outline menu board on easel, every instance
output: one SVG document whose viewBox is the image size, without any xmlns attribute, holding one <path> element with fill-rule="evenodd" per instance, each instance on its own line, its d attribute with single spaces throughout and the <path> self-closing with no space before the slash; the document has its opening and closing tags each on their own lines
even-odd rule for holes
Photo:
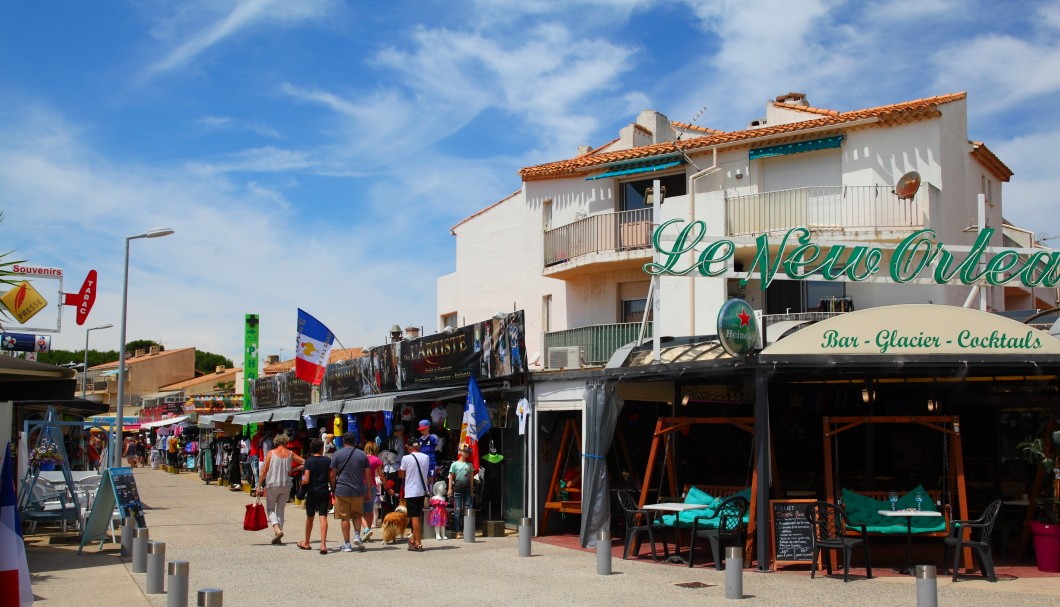
<svg viewBox="0 0 1060 607">
<path fill-rule="evenodd" d="M 772 558 L 775 566 L 812 563 L 813 531 L 812 525 L 804 513 L 806 505 L 816 501 L 811 499 L 791 499 L 789 500 L 770 500 L 770 514 L 773 540 Z"/>
<path fill-rule="evenodd" d="M 92 541 L 99 540 L 101 549 L 112 521 L 113 514 L 116 508 L 123 521 L 128 517 L 135 517 L 138 527 L 145 528 L 146 523 L 135 479 L 130 467 L 116 467 L 105 470 L 90 513 L 84 527 L 78 552 L 80 553 L 84 546 Z"/>
</svg>

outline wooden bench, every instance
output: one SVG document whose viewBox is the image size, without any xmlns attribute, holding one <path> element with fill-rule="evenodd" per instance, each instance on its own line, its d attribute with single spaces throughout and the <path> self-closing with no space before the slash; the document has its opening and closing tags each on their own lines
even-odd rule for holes
<svg viewBox="0 0 1060 607">
<path fill-rule="evenodd" d="M 580 488 L 572 488 L 565 491 L 570 499 L 561 501 L 549 501 L 545 503 L 545 509 L 556 511 L 563 513 L 581 514 L 582 510 L 581 493 Z"/>
<path fill-rule="evenodd" d="M 945 529 L 940 531 L 920 533 L 916 533 L 917 536 L 934 537 L 945 537 L 949 535 L 952 517 L 951 506 L 948 504 L 941 510 L 945 524 Z M 869 491 L 861 490 L 855 491 L 847 489 L 847 491 L 882 502 L 881 509 L 889 508 L 889 498 L 890 491 Z M 925 490 L 926 498 L 931 500 L 933 504 L 941 503 L 942 492 L 938 490 Z M 868 535 L 879 536 L 899 535 L 895 533 L 869 532 Z M 857 529 L 851 528 L 850 531 L 857 532 Z"/>
</svg>

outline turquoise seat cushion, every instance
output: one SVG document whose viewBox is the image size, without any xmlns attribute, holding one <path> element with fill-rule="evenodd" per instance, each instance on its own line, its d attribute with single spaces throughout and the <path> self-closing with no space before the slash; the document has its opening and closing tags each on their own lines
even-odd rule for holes
<svg viewBox="0 0 1060 607">
<path fill-rule="evenodd" d="M 911 526 L 907 526 L 907 519 L 903 517 L 889 517 L 878 513 L 882 510 L 891 510 L 889 501 L 878 500 L 844 489 L 842 493 L 843 504 L 851 526 L 856 527 L 864 524 L 868 533 L 893 534 L 905 534 L 910 528 L 913 533 L 928 533 L 946 530 L 945 520 L 941 517 L 912 517 Z M 921 508 L 926 511 L 938 511 L 922 485 L 916 488 L 900 498 L 896 506 L 900 509 L 916 509 L 915 492 L 919 490 L 924 492 L 925 498 Z"/>
</svg>

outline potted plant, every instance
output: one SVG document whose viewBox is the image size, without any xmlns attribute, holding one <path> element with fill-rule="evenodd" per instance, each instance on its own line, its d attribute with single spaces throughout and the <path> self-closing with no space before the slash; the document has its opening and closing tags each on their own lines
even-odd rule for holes
<svg viewBox="0 0 1060 607">
<path fill-rule="evenodd" d="M 49 442 L 45 442 L 32 450 L 29 454 L 29 461 L 31 465 L 37 468 L 41 471 L 50 471 L 55 469 L 55 467 L 63 461 L 63 457 L 58 451 L 55 445 Z"/>
<path fill-rule="evenodd" d="M 1047 450 L 1048 443 L 1041 437 L 1017 445 L 1026 455 L 1030 463 L 1041 467 L 1043 474 L 1040 494 L 1034 497 L 1037 508 L 1038 518 L 1030 524 L 1037 561 L 1038 569 L 1045 572 L 1060 572 L 1060 495 L 1057 490 L 1060 485 L 1060 465 L 1054 446 L 1060 446 L 1060 431 L 1054 431 L 1050 437 L 1054 445 L 1053 451 Z"/>
</svg>

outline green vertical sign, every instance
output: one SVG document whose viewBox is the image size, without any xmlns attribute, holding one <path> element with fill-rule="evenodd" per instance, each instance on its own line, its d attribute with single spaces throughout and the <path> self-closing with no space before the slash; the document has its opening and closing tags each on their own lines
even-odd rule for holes
<svg viewBox="0 0 1060 607">
<path fill-rule="evenodd" d="M 259 359 L 258 353 L 259 337 L 259 316 L 255 314 L 245 314 L 245 333 L 244 368 L 243 410 L 252 410 L 252 400 L 254 380 L 258 379 Z"/>
</svg>

